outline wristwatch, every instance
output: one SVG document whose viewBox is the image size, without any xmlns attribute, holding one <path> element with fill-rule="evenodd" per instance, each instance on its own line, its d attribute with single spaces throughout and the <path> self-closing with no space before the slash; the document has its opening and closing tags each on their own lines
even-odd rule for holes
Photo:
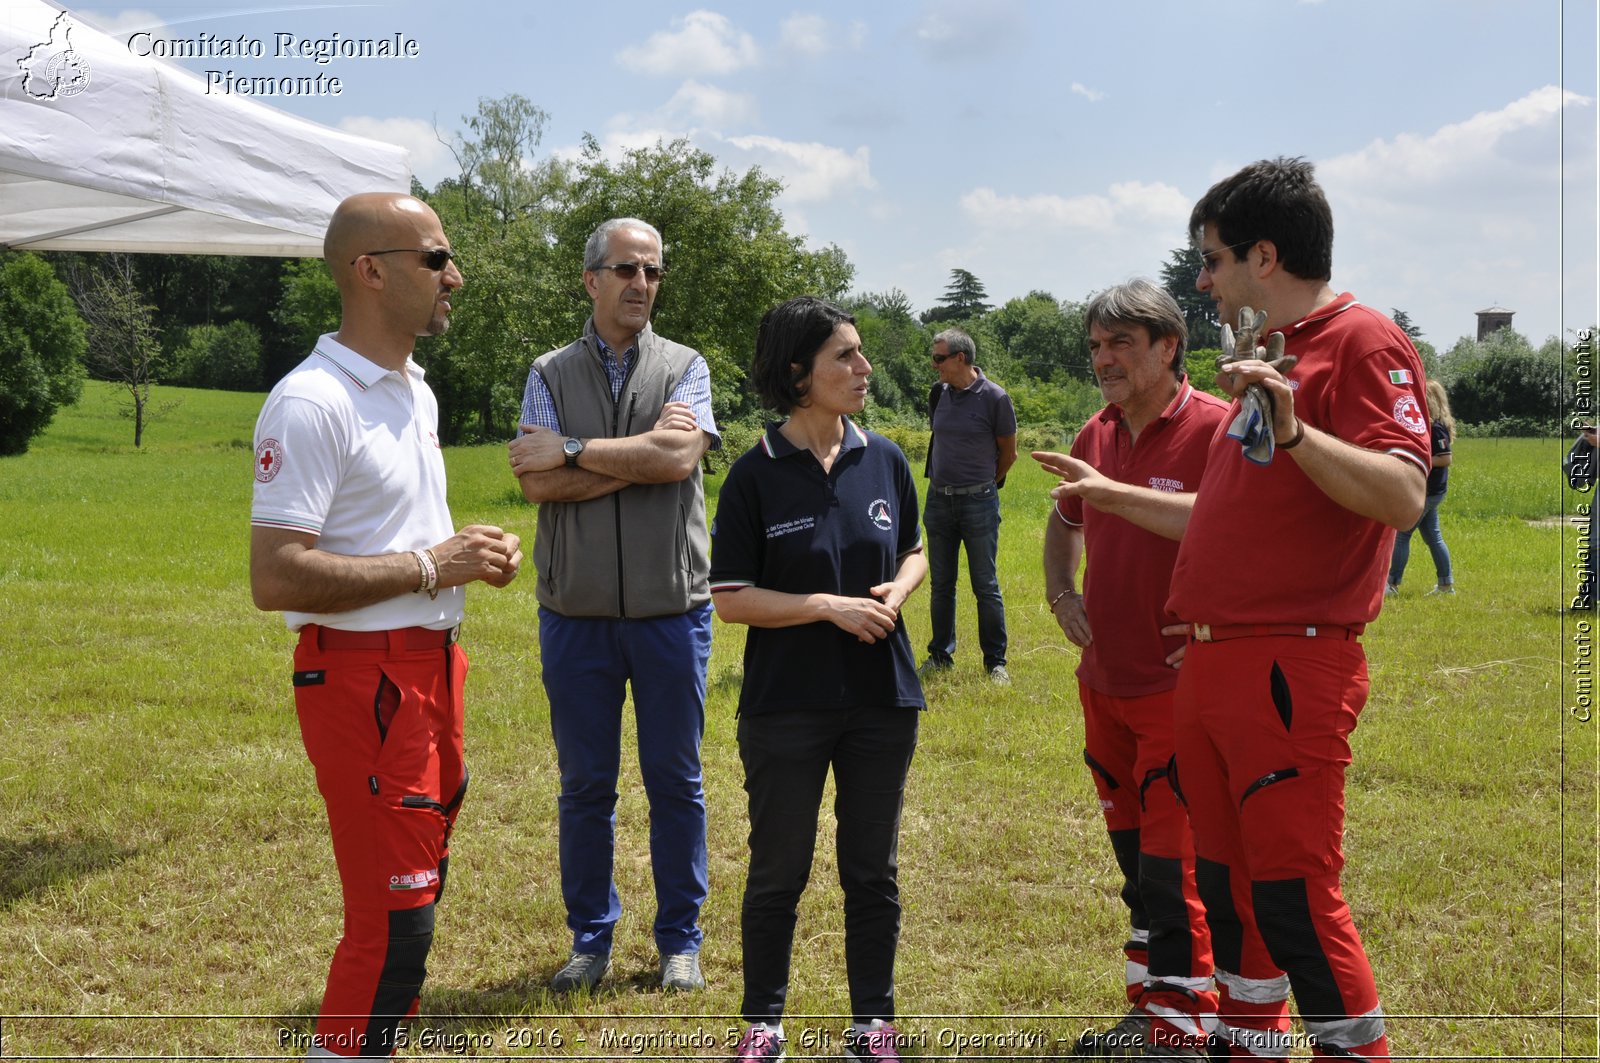
<svg viewBox="0 0 1600 1063">
<path fill-rule="evenodd" d="M 569 437 L 564 442 L 562 448 L 565 458 L 566 467 L 577 467 L 578 459 L 586 447 L 583 441 L 575 437 Z"/>
</svg>

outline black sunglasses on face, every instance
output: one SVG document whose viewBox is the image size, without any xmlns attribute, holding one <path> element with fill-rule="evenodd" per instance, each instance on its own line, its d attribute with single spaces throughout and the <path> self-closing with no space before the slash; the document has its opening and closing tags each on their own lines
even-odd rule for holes
<svg viewBox="0 0 1600 1063">
<path fill-rule="evenodd" d="M 1217 266 L 1223 253 L 1256 243 L 1256 240 L 1246 240 L 1210 252 L 1200 251 L 1201 264 L 1201 272 L 1214 274 Z"/>
<path fill-rule="evenodd" d="M 629 281 L 635 278 L 642 268 L 647 283 L 658 283 L 666 272 L 666 267 L 658 265 L 642 265 L 630 262 L 619 263 L 598 265 L 592 268 L 596 270 L 612 270 L 620 280 Z"/>
<path fill-rule="evenodd" d="M 352 265 L 362 257 L 367 257 L 394 253 L 411 252 L 422 254 L 425 267 L 434 272 L 442 271 L 448 263 L 455 261 L 456 257 L 449 248 L 433 248 L 431 249 L 391 249 L 369 252 L 350 261 Z"/>
</svg>

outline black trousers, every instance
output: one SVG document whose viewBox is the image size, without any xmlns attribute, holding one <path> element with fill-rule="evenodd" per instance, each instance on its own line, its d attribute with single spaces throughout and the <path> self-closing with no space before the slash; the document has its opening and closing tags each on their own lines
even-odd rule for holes
<svg viewBox="0 0 1600 1063">
<path fill-rule="evenodd" d="M 919 711 L 912 707 L 787 711 L 741 716 L 737 732 L 749 803 L 750 863 L 741 910 L 745 1022 L 776 1022 L 784 1012 L 798 902 L 810 875 L 824 782 L 831 765 L 836 788 L 837 864 L 845 901 L 845 939 L 847 978 L 855 1022 L 894 1018 L 894 967 L 901 913 L 897 880 L 898 838 L 905 785 L 917 739 Z"/>
</svg>

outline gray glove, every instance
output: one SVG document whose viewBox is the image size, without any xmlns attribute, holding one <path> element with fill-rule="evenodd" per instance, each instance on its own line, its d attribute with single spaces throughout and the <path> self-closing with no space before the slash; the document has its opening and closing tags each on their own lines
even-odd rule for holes
<svg viewBox="0 0 1600 1063">
<path fill-rule="evenodd" d="M 1231 362 L 1251 358 L 1263 360 L 1284 374 L 1296 364 L 1297 358 L 1284 355 L 1285 337 L 1281 332 L 1273 332 L 1267 338 L 1266 347 L 1258 345 L 1261 330 L 1267 319 L 1266 313 L 1246 306 L 1240 309 L 1238 334 L 1225 322 L 1221 329 L 1223 351 L 1218 357 L 1218 369 Z M 1273 428 L 1273 402 L 1269 393 L 1259 385 L 1250 384 L 1240 398 L 1241 409 L 1228 428 L 1227 435 L 1240 442 L 1247 460 L 1264 465 L 1272 463 L 1275 447 Z"/>
</svg>

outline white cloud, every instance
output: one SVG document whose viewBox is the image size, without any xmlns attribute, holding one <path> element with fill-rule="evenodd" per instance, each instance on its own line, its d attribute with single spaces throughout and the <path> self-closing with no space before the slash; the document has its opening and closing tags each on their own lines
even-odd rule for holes
<svg viewBox="0 0 1600 1063">
<path fill-rule="evenodd" d="M 656 32 L 642 45 L 625 48 L 618 53 L 618 65 L 652 74 L 689 76 L 708 74 L 727 74 L 753 65 L 760 59 L 760 52 L 752 36 L 736 29 L 728 18 L 713 11 L 697 10 L 673 21 L 673 30 Z"/>
<path fill-rule="evenodd" d="M 781 27 L 780 42 L 784 49 L 809 57 L 821 56 L 830 49 L 832 28 L 827 19 L 813 14 L 794 14 L 784 21 Z"/>
<path fill-rule="evenodd" d="M 1379 306 L 1404 308 L 1441 350 L 1475 326 L 1469 311 L 1497 303 L 1519 311 L 1514 325 L 1538 344 L 1548 332 L 1588 322 L 1560 321 L 1559 295 L 1566 291 L 1568 315 L 1592 313 L 1595 271 L 1592 255 L 1557 272 L 1554 260 L 1564 183 L 1569 227 L 1580 215 L 1593 233 L 1594 127 L 1592 117 L 1566 123 L 1567 162 L 1561 159 L 1560 118 L 1563 111 L 1592 108 L 1594 100 L 1550 84 L 1507 104 L 1424 134 L 1404 133 L 1318 163 L 1318 175 L 1334 208 L 1338 235 L 1335 247 L 1335 284 Z M 1573 196 L 1574 184 L 1591 192 Z"/>
<path fill-rule="evenodd" d="M 969 0 L 938 0 L 912 28 L 912 34 L 919 44 L 936 57 L 974 59 L 1003 54 L 1026 33 L 1027 23 L 1023 5 L 1017 0 L 989 0 L 983 3 L 973 3 Z"/>
<path fill-rule="evenodd" d="M 1070 87 L 1072 93 L 1083 97 L 1091 102 L 1097 102 L 1105 98 L 1106 94 L 1101 91 L 1091 89 L 1078 82 L 1073 82 Z"/>
<path fill-rule="evenodd" d="M 667 116 L 685 119 L 693 125 L 701 125 L 721 129 L 752 124 L 758 115 L 758 106 L 754 97 L 748 94 L 734 93 L 690 79 L 684 83 L 662 108 Z"/>
<path fill-rule="evenodd" d="M 446 177 L 458 176 L 458 168 L 448 148 L 438 140 L 431 122 L 413 118 L 377 118 L 365 116 L 349 116 L 340 121 L 339 128 L 346 132 L 404 147 L 410 152 L 410 165 L 417 179 L 430 188 Z"/>
<path fill-rule="evenodd" d="M 740 148 L 765 170 L 783 179 L 785 184 L 785 199 L 794 202 L 822 201 L 853 189 L 871 190 L 878 186 L 871 174 L 869 149 L 863 145 L 852 152 L 825 144 L 790 142 L 767 136 L 727 137 L 726 142 Z"/>
<path fill-rule="evenodd" d="M 1065 197 L 1057 195 L 1003 196 L 990 187 L 977 187 L 960 198 L 960 207 L 972 221 L 981 226 L 1033 230 L 1043 226 L 1106 232 L 1129 224 L 1174 223 L 1181 230 L 1191 205 L 1189 198 L 1173 186 L 1161 183 L 1124 182 L 1111 185 L 1106 193 Z"/>
</svg>

